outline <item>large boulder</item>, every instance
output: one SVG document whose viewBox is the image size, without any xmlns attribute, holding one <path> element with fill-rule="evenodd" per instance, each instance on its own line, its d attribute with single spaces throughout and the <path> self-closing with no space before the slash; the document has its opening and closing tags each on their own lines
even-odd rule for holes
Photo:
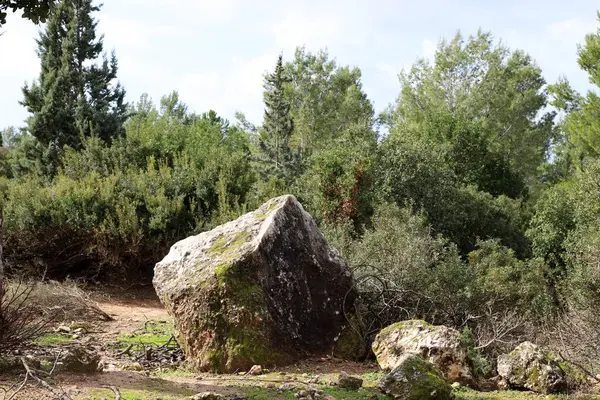
<svg viewBox="0 0 600 400">
<path fill-rule="evenodd" d="M 394 369 L 379 382 L 378 386 L 381 391 L 394 399 L 403 400 L 449 400 L 454 398 L 452 386 L 445 380 L 439 370 L 437 370 L 433 364 L 425 360 L 420 355 L 407 353 L 400 357 Z"/>
<path fill-rule="evenodd" d="M 376 337 L 372 347 L 381 368 L 388 371 L 394 369 L 406 354 L 416 354 L 431 362 L 443 375 L 449 382 L 457 382 L 467 385 L 472 384 L 473 377 L 466 347 L 462 343 L 460 333 L 454 329 L 443 326 L 435 326 L 420 320 L 411 320 L 394 324 L 382 330 Z"/>
<path fill-rule="evenodd" d="M 256 364 L 266 367 L 290 362 L 303 354 L 330 351 L 345 321 L 344 305 L 350 310 L 356 296 L 353 277 L 345 261 L 331 248 L 311 217 L 293 195 L 271 199 L 257 210 L 212 230 L 183 240 L 172 246 L 168 255 L 155 266 L 154 286 L 163 304 L 174 318 L 179 339 L 188 359 L 200 370 L 222 372 L 247 370 Z"/>
<path fill-rule="evenodd" d="M 497 362 L 497 367 L 498 373 L 502 379 L 502 385 L 509 388 L 518 389 L 525 389 L 544 394 L 560 392 L 567 388 L 567 382 L 565 375 L 558 362 L 554 360 L 550 354 L 541 350 L 538 346 L 530 342 L 524 342 L 508 354 L 499 356 Z"/>
</svg>

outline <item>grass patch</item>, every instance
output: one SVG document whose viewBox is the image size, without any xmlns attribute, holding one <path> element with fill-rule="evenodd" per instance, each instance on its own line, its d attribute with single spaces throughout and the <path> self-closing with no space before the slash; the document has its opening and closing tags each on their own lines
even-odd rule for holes
<svg viewBox="0 0 600 400">
<path fill-rule="evenodd" d="M 166 321 L 147 321 L 142 328 L 135 331 L 131 334 L 117 336 L 118 348 L 126 348 L 130 345 L 134 345 L 134 350 L 140 350 L 145 346 L 159 347 L 165 345 L 171 338 L 174 333 L 174 327 L 172 322 Z"/>
<path fill-rule="evenodd" d="M 173 400 L 178 400 L 185 399 L 196 394 L 195 392 L 185 389 L 181 389 L 174 393 L 168 390 L 162 391 L 160 389 L 154 390 L 142 390 L 120 389 L 121 396 L 122 400 L 146 400 L 150 399 Z M 92 389 L 87 396 L 77 398 L 81 400 L 97 400 L 114 398 L 114 391 L 107 389 Z"/>
<path fill-rule="evenodd" d="M 280 393 L 275 390 L 271 389 L 261 388 L 257 387 L 253 387 L 246 390 L 246 395 L 249 400 L 291 400 L 296 398 L 293 392 L 289 391 L 284 392 Z"/>
<path fill-rule="evenodd" d="M 541 399 L 562 400 L 572 399 L 575 400 L 600 400 L 600 395 L 581 394 L 579 395 L 551 395 L 547 396 L 533 393 L 531 392 L 511 391 L 480 392 L 464 387 L 454 391 L 456 400 L 504 400 L 508 399 L 523 400 Z"/>
<path fill-rule="evenodd" d="M 343 389 L 335 387 L 327 386 L 323 386 L 319 389 L 321 389 L 325 395 L 331 395 L 337 399 L 356 400 L 389 400 L 389 397 L 381 394 L 378 390 L 374 389 L 366 388 L 362 388 L 356 391 L 352 390 Z"/>
<path fill-rule="evenodd" d="M 50 334 L 38 338 L 34 340 L 34 344 L 40 345 L 41 346 L 56 345 L 73 341 L 72 337 L 59 334 Z"/>
<path fill-rule="evenodd" d="M 195 378 L 198 374 L 192 370 L 180 367 L 181 368 L 166 369 L 162 369 L 157 371 L 152 374 L 152 376 L 165 379 L 172 378 Z"/>
</svg>

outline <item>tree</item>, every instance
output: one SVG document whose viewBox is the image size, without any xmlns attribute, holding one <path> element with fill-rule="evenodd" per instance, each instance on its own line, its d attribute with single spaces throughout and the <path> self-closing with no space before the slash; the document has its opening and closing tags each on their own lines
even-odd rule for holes
<svg viewBox="0 0 600 400">
<path fill-rule="evenodd" d="M 358 124 L 372 127 L 374 111 L 371 103 L 362 89 L 360 68 L 340 67 L 334 60 L 330 60 L 327 51 L 321 51 L 315 54 L 305 51 L 304 47 L 300 47 L 296 50 L 294 60 L 285 64 L 285 70 L 290 78 L 289 82 L 285 85 L 285 93 L 291 107 L 291 111 L 294 121 L 294 130 L 291 142 L 299 146 L 304 156 L 308 156 L 314 151 L 328 146 L 331 141 L 344 134 L 345 129 Z"/>
<path fill-rule="evenodd" d="M 282 55 L 280 55 L 273 73 L 266 75 L 264 85 L 265 89 L 264 96 L 265 109 L 263 125 L 259 140 L 260 162 L 264 166 L 263 174 L 277 177 L 289 182 L 297 173 L 298 164 L 297 159 L 290 147 L 290 139 L 294 129 L 294 125 L 290 110 L 290 105 L 284 94 L 285 84 L 290 81 L 284 69 Z"/>
<path fill-rule="evenodd" d="M 95 30 L 97 25 L 91 14 L 100 9 L 89 0 L 63 0 L 55 8 L 38 40 L 38 52 L 41 62 L 41 73 L 38 81 L 23 88 L 24 100 L 20 103 L 26 106 L 31 115 L 28 121 L 28 131 L 44 145 L 52 147 L 60 151 L 64 145 L 79 148 L 81 136 L 96 135 L 106 141 L 122 134 L 123 130 L 122 126 L 127 116 L 127 106 L 124 102 L 125 92 L 118 83 L 114 83 L 117 73 L 117 60 L 115 54 L 111 54 L 110 61 L 104 53 L 102 63 L 94 63 L 103 52 L 103 37 L 97 39 Z"/>
<path fill-rule="evenodd" d="M 492 35 L 481 31 L 465 40 L 459 32 L 450 42 L 442 41 L 438 46 L 433 64 L 423 59 L 417 61 L 410 71 L 400 74 L 402 89 L 392 116 L 385 119 L 393 121 L 391 131 L 399 130 L 404 134 L 410 132 L 415 135 L 422 135 L 422 126 L 433 117 L 446 112 L 454 117 L 480 122 L 490 152 L 499 154 L 507 159 L 511 168 L 530 181 L 537 175 L 537 169 L 544 160 L 553 134 L 552 123 L 554 114 L 543 111 L 548 100 L 544 88 L 545 83 L 540 69 L 528 55 L 521 51 L 512 51 L 501 45 L 495 45 Z"/>
<path fill-rule="evenodd" d="M 300 198 L 313 215 L 327 223 L 339 223 L 346 220 L 351 220 L 357 229 L 367 222 L 372 213 L 372 208 L 375 196 L 374 179 L 373 173 L 377 147 L 377 142 L 374 132 L 367 126 L 356 124 L 345 130 L 325 148 L 311 155 L 309 166 L 299 180 L 300 192 Z"/>
<path fill-rule="evenodd" d="M 5 24 L 6 24 L 7 10 L 10 9 L 14 12 L 21 9 L 23 12 L 23 18 L 26 18 L 37 24 L 45 21 L 55 3 L 55 0 L 0 0 L 0 27 Z"/>
<path fill-rule="evenodd" d="M 566 79 L 562 79 L 550 88 L 554 98 L 553 105 L 567 113 L 566 117 L 561 126 L 564 135 L 563 140 L 569 150 L 568 157 L 580 168 L 584 168 L 587 160 L 597 159 L 600 155 L 600 123 L 598 119 L 600 112 L 600 95 L 594 91 L 590 91 L 584 96 L 573 90 Z M 584 44 L 578 47 L 578 62 L 581 68 L 588 74 L 590 83 L 600 89 L 600 27 L 596 32 L 587 35 Z M 600 12 L 597 17 L 600 23 Z"/>
</svg>

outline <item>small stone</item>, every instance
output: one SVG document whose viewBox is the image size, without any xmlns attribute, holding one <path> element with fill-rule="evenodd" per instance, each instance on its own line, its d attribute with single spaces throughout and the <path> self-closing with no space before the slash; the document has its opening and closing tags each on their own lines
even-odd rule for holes
<svg viewBox="0 0 600 400">
<path fill-rule="evenodd" d="M 357 390 L 362 387 L 363 381 L 362 379 L 355 377 L 351 376 L 344 372 L 340 372 L 337 383 L 338 387 L 348 389 Z"/>
<path fill-rule="evenodd" d="M 330 395 L 326 395 L 322 400 L 337 400 L 336 398 Z"/>
<path fill-rule="evenodd" d="M 190 400 L 220 400 L 225 398 L 221 395 L 216 393 L 210 392 L 203 392 L 190 397 Z"/>
<path fill-rule="evenodd" d="M 259 365 L 256 365 L 252 366 L 249 372 L 249 375 L 253 375 L 254 376 L 263 374 L 262 373 L 262 367 Z"/>
<path fill-rule="evenodd" d="M 269 383 L 265 386 L 269 389 L 273 389 L 277 387 L 276 386 L 275 384 L 271 382 L 272 383 Z"/>
<path fill-rule="evenodd" d="M 458 382 L 453 382 L 455 383 L 451 383 L 453 384 L 451 385 L 453 389 L 457 389 L 461 387 L 461 384 Z"/>
<path fill-rule="evenodd" d="M 70 327 L 63 325 L 61 325 L 56 328 L 56 332 L 61 332 L 70 333 L 71 331 Z"/>
<path fill-rule="evenodd" d="M 140 371 L 144 371 L 144 367 L 138 362 L 134 362 L 136 363 L 129 364 L 124 366 L 123 368 L 124 370 L 140 372 Z"/>
</svg>

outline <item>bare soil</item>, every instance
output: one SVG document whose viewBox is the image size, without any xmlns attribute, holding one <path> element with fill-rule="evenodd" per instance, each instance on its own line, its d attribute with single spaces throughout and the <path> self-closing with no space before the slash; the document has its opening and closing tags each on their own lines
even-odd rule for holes
<svg viewBox="0 0 600 400">
<path fill-rule="evenodd" d="M 110 321 L 95 322 L 92 327 L 75 340 L 69 342 L 39 346 L 52 351 L 78 343 L 94 346 L 102 355 L 105 368 L 103 372 L 94 374 L 60 375 L 44 378 L 75 400 L 80 399 L 100 400 L 115 398 L 109 386 L 119 388 L 123 399 L 151 399 L 174 400 L 185 399 L 194 394 L 208 391 L 225 395 L 245 396 L 250 388 L 271 388 L 274 397 L 259 397 L 254 398 L 281 398 L 274 389 L 286 382 L 295 383 L 301 385 L 310 380 L 325 384 L 333 381 L 340 371 L 355 375 L 377 374 L 379 370 L 375 363 L 355 363 L 327 357 L 306 360 L 297 364 L 269 371 L 259 376 L 248 376 L 243 373 L 232 375 L 197 374 L 184 369 L 159 368 L 154 370 L 144 369 L 137 371 L 128 370 L 134 362 L 117 356 L 120 337 L 137 335 L 149 323 L 170 323 L 171 319 L 150 287 L 144 290 L 135 290 L 95 292 L 90 295 L 101 309 L 114 319 Z M 13 399 L 32 400 L 57 398 L 30 379 L 28 383 Z M 0 376 L 0 387 L 10 392 L 9 388 L 18 387 L 23 380 L 24 371 L 14 371 Z M 4 399 L 2 389 L 0 389 L 0 400 Z M 22 354 L 28 354 L 26 348 Z"/>
</svg>

